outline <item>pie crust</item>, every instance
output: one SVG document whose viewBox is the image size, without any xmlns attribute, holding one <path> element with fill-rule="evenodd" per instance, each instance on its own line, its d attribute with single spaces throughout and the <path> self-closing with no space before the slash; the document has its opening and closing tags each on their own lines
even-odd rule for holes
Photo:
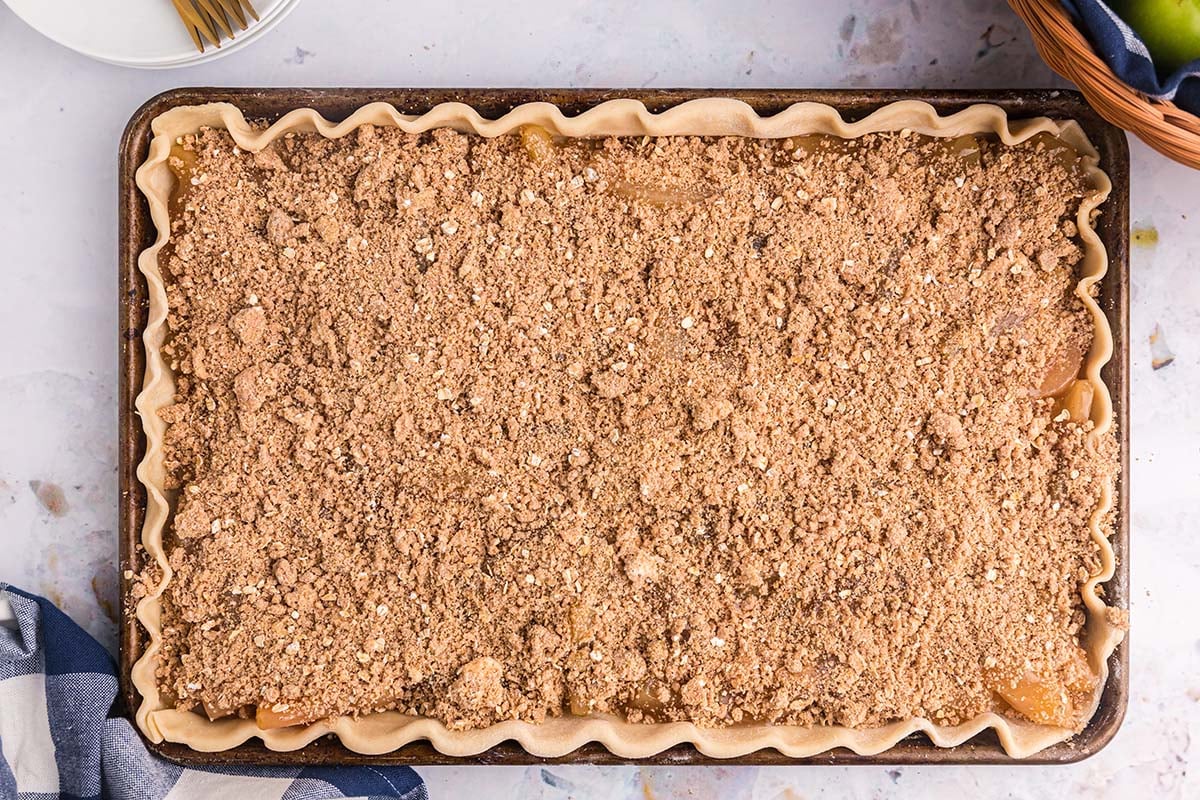
<svg viewBox="0 0 1200 800">
<path fill-rule="evenodd" d="M 1043 132 L 1060 138 L 1079 153 L 1094 190 L 1081 201 L 1076 221 L 1084 251 L 1076 294 L 1094 318 L 1095 335 L 1084 365 L 1084 376 L 1094 389 L 1092 441 L 1106 434 L 1113 424 L 1111 397 L 1099 374 L 1114 352 L 1108 320 L 1087 290 L 1107 273 L 1107 254 L 1090 222 L 1094 211 L 1108 196 L 1112 183 L 1098 166 L 1099 155 L 1076 122 L 1039 118 L 1010 121 L 1001 107 L 979 104 L 943 118 L 930 105 L 912 100 L 893 103 L 856 122 L 845 122 L 833 107 L 814 103 L 798 103 L 775 115 L 763 118 L 742 101 L 715 98 L 690 101 L 656 115 L 632 99 L 611 100 L 571 118 L 547 102 L 525 104 L 493 121 L 461 103 L 444 103 L 419 116 L 403 115 L 387 103 L 368 104 L 337 124 L 309 108 L 292 111 L 265 130 L 253 130 L 238 107 L 224 103 L 173 108 L 154 119 L 148 159 L 137 171 L 136 183 L 146 197 L 157 232 L 156 242 L 140 254 L 139 265 L 149 287 L 149 315 L 145 331 L 146 371 L 137 404 L 148 446 L 136 473 L 148 492 L 142 544 L 163 576 L 136 605 L 136 615 L 150 641 L 132 670 L 132 681 L 143 699 L 135 715 L 138 726 L 152 742 L 175 741 L 204 752 L 224 751 L 257 736 L 272 750 L 294 750 L 330 732 L 355 753 L 381 754 L 425 738 L 442 754 L 470 757 L 511 738 L 536 757 L 559 757 L 595 740 L 620 757 L 644 758 L 681 743 L 689 743 L 708 756 L 727 759 L 770 747 L 791 758 L 812 756 L 840 746 L 866 756 L 884 751 L 918 730 L 939 747 L 958 746 L 989 727 L 995 730 L 1006 753 L 1020 759 L 1071 737 L 1072 731 L 985 712 L 958 726 L 937 725 L 924 718 L 904 719 L 876 728 L 782 726 L 757 723 L 706 729 L 684 722 L 637 724 L 610 715 L 562 716 L 540 724 L 507 720 L 483 729 L 450 730 L 436 720 L 409 716 L 396 711 L 338 718 L 294 727 L 260 730 L 254 721 L 233 717 L 212 721 L 200 714 L 167 706 L 159 692 L 154 674 L 161 640 L 161 595 L 173 575 L 161 542 L 170 513 L 163 456 L 164 422 L 156 412 L 173 403 L 174 379 L 160 351 L 166 336 L 167 297 L 158 257 L 170 234 L 168 207 L 175 180 L 166 162 L 175 139 L 204 127 L 225 128 L 240 148 L 254 153 L 288 132 L 316 132 L 330 139 L 343 136 L 366 124 L 398 127 L 410 134 L 445 127 L 489 137 L 511 133 L 530 123 L 565 137 L 692 135 L 772 138 L 816 134 L 853 138 L 869 133 L 906 130 L 939 138 L 989 133 L 1010 146 Z M 1107 659 L 1124 637 L 1124 628 L 1096 591 L 1115 574 L 1115 555 L 1100 526 L 1114 501 L 1114 487 L 1105 485 L 1088 527 L 1100 554 L 1100 570 L 1081 587 L 1087 618 L 1084 647 L 1098 682 L 1085 718 L 1094 714 L 1108 675 Z"/>
</svg>

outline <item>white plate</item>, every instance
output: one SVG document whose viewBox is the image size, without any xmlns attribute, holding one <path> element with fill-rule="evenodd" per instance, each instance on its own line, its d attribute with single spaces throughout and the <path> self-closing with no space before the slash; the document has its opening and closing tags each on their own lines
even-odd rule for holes
<svg viewBox="0 0 1200 800">
<path fill-rule="evenodd" d="M 207 45 L 203 55 L 197 51 L 170 0 L 2 0 L 25 22 L 55 42 L 92 58 L 114 64 L 142 68 L 163 68 L 192 65 L 220 57 L 248 45 L 278 23 L 298 4 L 300 0 L 252 0 L 261 17 L 244 31 L 234 30 L 236 36 L 233 40 L 223 39 L 220 49 Z"/>
</svg>

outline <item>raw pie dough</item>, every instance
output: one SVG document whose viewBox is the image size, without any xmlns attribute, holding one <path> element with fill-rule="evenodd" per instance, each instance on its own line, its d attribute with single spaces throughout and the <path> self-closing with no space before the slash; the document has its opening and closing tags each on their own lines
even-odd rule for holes
<svg viewBox="0 0 1200 800">
<path fill-rule="evenodd" d="M 160 596 L 172 575 L 161 542 L 170 511 L 164 491 L 163 437 L 166 426 L 157 411 L 173 403 L 174 381 L 160 351 L 166 335 L 167 299 L 157 257 L 169 234 L 168 203 L 175 182 L 166 160 L 177 137 L 208 127 L 227 129 L 242 150 L 257 151 L 288 131 L 315 131 L 328 138 L 342 137 L 364 124 L 395 126 L 412 133 L 445 127 L 490 137 L 512 133 L 522 125 L 535 124 L 564 137 L 691 135 L 772 138 L 816 134 L 853 138 L 867 133 L 902 130 L 948 138 L 969 134 L 993 134 L 1006 144 L 1017 144 L 1039 133 L 1051 133 L 1077 150 L 1095 191 L 1081 201 L 1076 221 L 1084 250 L 1076 296 L 1086 305 L 1095 323 L 1095 336 L 1083 370 L 1095 393 L 1091 438 L 1104 435 L 1112 425 L 1111 398 L 1098 373 L 1112 355 L 1113 342 L 1106 318 L 1087 290 L 1107 272 L 1107 254 L 1090 224 L 1090 213 L 1106 199 L 1112 185 L 1098 166 L 1098 155 L 1077 124 L 1042 118 L 1010 122 L 1001 108 L 981 104 L 943 118 L 929 105 L 911 100 L 894 103 L 855 123 L 845 123 L 834 108 L 814 103 L 797 104 L 774 116 L 761 118 L 747 104 L 726 98 L 690 101 L 660 114 L 651 114 L 638 101 L 614 99 L 571 119 L 545 102 L 522 105 L 497 120 L 486 120 L 465 104 L 445 103 L 420 116 L 405 116 L 383 102 L 364 106 L 342 123 L 331 123 L 311 109 L 294 110 L 265 131 L 254 131 L 236 106 L 221 104 L 175 108 L 155 118 L 149 157 L 137 172 L 137 183 L 147 198 L 159 238 L 138 259 L 149 286 L 150 312 L 145 335 L 147 373 L 136 406 L 144 424 L 148 451 L 137 472 L 149 499 L 141 542 L 162 571 L 163 581 L 137 604 L 137 616 L 149 635 L 149 645 L 133 668 L 132 678 L 143 699 L 135 719 L 151 741 L 175 740 L 201 751 L 222 751 L 257 736 L 272 750 L 293 750 L 332 732 L 351 750 L 368 754 L 385 753 L 424 738 L 443 754 L 467 756 L 513 738 L 534 756 L 561 757 L 589 741 L 598 741 L 618 756 L 644 758 L 680 743 L 691 743 L 708 756 L 728 758 L 770 747 L 792 757 L 810 756 L 840 746 L 864 755 L 882 752 L 913 732 L 922 731 L 941 748 L 961 744 L 988 727 L 995 729 L 1006 752 L 1019 759 L 1068 738 L 1072 731 L 986 713 L 953 728 L 913 717 L 876 728 L 817 727 L 747 724 L 724 728 L 701 728 L 685 722 L 634 724 L 613 716 L 557 717 L 540 724 L 509 720 L 481 729 L 452 731 L 433 719 L 411 717 L 394 711 L 261 731 L 253 721 L 234 717 L 211 721 L 200 714 L 168 707 L 160 697 L 154 671 L 160 640 Z M 1091 519 L 1091 535 L 1099 550 L 1101 569 L 1082 588 L 1087 617 L 1085 645 L 1090 665 L 1099 678 L 1087 717 L 1094 712 L 1107 677 L 1107 659 L 1124 635 L 1095 589 L 1114 575 L 1115 554 L 1098 526 L 1113 504 L 1112 487 L 1106 487 Z"/>
</svg>

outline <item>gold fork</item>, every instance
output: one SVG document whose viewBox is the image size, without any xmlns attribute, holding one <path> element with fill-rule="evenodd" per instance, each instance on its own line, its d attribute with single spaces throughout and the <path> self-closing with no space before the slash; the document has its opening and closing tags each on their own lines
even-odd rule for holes
<svg viewBox="0 0 1200 800">
<path fill-rule="evenodd" d="M 197 49 L 203 54 L 206 41 L 216 47 L 220 47 L 220 37 L 222 30 L 229 39 L 234 38 L 233 23 L 242 31 L 248 27 L 247 13 L 254 21 L 258 21 L 259 17 L 250 0 L 171 0 L 174 6 L 190 35 Z"/>
</svg>

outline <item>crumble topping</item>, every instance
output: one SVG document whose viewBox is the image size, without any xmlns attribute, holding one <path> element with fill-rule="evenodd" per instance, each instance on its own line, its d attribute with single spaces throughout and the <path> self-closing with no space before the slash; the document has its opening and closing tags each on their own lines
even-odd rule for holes
<svg viewBox="0 0 1200 800">
<path fill-rule="evenodd" d="M 539 135 L 485 139 L 442 130 L 417 137 L 367 126 L 338 141 L 293 133 L 258 154 L 240 153 L 226 133 L 209 130 L 181 142 L 172 165 L 185 176 L 163 261 L 169 300 L 167 359 L 177 378 L 176 404 L 163 410 L 168 484 L 180 497 L 164 542 L 175 574 L 163 598 L 160 687 L 178 706 L 220 715 L 267 707 L 296 721 L 394 708 L 463 728 L 570 713 L 616 712 L 633 721 L 874 725 L 913 715 L 951 724 L 1000 708 L 997 683 L 1025 673 L 1090 690 L 1079 642 L 1084 620 L 1079 587 L 1100 565 L 1087 523 L 1117 468 L 1113 436 L 1088 444 L 1090 426 L 1036 395 L 1067 354 L 1086 352 L 1093 324 L 1074 293 L 1080 251 L 1073 217 L 1088 185 L 1070 154 L 1045 137 L 1015 148 L 968 137 L 949 143 L 898 133 L 856 139 L 624 138 L 559 146 Z"/>
</svg>

